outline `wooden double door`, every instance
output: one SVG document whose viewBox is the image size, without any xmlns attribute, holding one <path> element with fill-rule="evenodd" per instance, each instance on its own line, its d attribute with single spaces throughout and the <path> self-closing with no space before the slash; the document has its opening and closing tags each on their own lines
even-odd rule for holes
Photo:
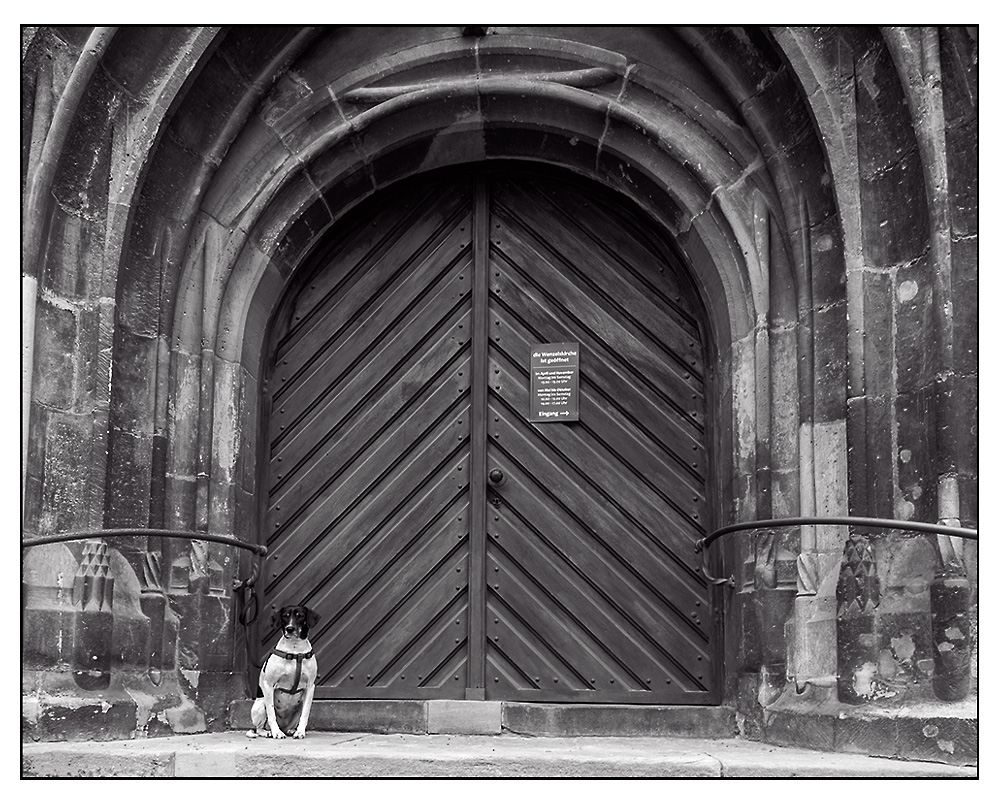
<svg viewBox="0 0 1000 805">
<path fill-rule="evenodd" d="M 705 375 L 701 307 L 691 285 L 640 213 L 599 188 L 557 175 L 482 168 L 421 179 L 379 196 L 338 227 L 338 236 L 318 252 L 275 318 L 264 394 L 266 470 L 262 529 L 269 549 L 262 575 L 263 610 L 255 650 L 263 654 L 277 638 L 265 625 L 269 611 L 286 603 L 305 603 L 321 615 L 312 637 L 319 661 L 319 698 L 479 698 L 552 702 L 715 703 L 719 700 L 718 637 L 711 593 L 698 572 L 692 545 L 704 532 L 706 509 Z M 529 422 L 529 354 L 532 344 L 580 344 L 579 421 Z"/>
</svg>

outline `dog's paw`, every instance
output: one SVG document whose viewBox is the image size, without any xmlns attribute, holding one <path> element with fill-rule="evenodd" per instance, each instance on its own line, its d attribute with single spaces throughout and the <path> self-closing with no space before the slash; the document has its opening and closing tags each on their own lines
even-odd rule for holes
<svg viewBox="0 0 1000 805">
<path fill-rule="evenodd" d="M 297 739 L 301 739 L 305 737 L 305 731 L 300 729 L 301 730 L 295 730 L 297 731 L 293 734 L 293 738 Z"/>
<path fill-rule="evenodd" d="M 258 737 L 258 733 L 256 729 L 251 729 L 246 732 L 246 737 L 254 738 Z"/>
<path fill-rule="evenodd" d="M 276 739 L 283 739 L 287 737 L 284 731 L 280 729 L 275 730 L 271 730 L 270 737 Z"/>
</svg>

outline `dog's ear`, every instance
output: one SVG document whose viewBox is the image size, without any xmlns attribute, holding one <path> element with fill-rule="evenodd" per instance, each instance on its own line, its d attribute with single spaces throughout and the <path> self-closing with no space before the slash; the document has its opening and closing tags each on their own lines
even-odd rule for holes
<svg viewBox="0 0 1000 805">
<path fill-rule="evenodd" d="M 318 622 L 320 618 L 319 614 L 307 607 L 304 608 L 306 612 L 307 622 L 308 627 L 311 628 L 315 626 Z"/>
<path fill-rule="evenodd" d="M 281 610 L 276 609 L 272 613 L 270 619 L 270 626 L 273 628 L 278 628 L 280 625 L 281 614 Z"/>
</svg>

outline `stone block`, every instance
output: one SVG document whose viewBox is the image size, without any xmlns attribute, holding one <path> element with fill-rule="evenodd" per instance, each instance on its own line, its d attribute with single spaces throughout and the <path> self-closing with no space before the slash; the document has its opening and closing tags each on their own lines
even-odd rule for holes
<svg viewBox="0 0 1000 805">
<path fill-rule="evenodd" d="M 505 702 L 503 706 L 503 728 L 522 735 L 566 737 L 585 736 L 717 738 L 732 738 L 736 733 L 735 711 L 728 707 L 703 707 L 636 705 L 554 705 Z"/>
<path fill-rule="evenodd" d="M 889 717 L 879 717 L 871 718 L 850 716 L 835 720 L 835 736 L 834 751 L 856 753 L 889 758 L 900 756 L 897 727 L 897 721 Z"/>
<path fill-rule="evenodd" d="M 896 513 L 900 518 L 932 522 L 937 520 L 936 503 L 937 497 L 936 474 L 932 463 L 937 452 L 936 439 L 936 422 L 937 414 L 934 388 L 925 388 L 912 393 L 900 394 L 896 401 L 897 443 L 897 463 L 898 483 Z"/>
<path fill-rule="evenodd" d="M 109 183 L 109 168 L 114 137 L 112 130 L 116 116 L 113 111 L 118 102 L 119 91 L 106 71 L 97 70 L 88 83 L 87 91 L 81 99 L 61 153 L 58 167 L 53 178 L 52 194 L 63 209 L 95 222 L 105 220 L 107 214 Z"/>
<path fill-rule="evenodd" d="M 29 731 L 23 733 L 24 738 L 37 741 L 106 741 L 132 737 L 136 729 L 137 704 L 120 691 L 116 694 L 99 697 L 47 697 L 39 702 L 36 711 L 38 717 L 31 719 Z M 22 699 L 22 709 L 26 705 Z"/>
<path fill-rule="evenodd" d="M 827 169 L 826 157 L 813 136 L 807 136 L 800 140 L 789 144 L 772 154 L 767 154 L 766 163 L 770 174 L 776 181 L 779 192 L 791 197 L 799 197 L 805 201 L 812 220 L 823 220 L 837 215 L 836 201 Z"/>
<path fill-rule="evenodd" d="M 174 777 L 181 778 L 233 778 L 243 776 L 237 773 L 237 754 L 239 750 L 235 749 L 231 751 L 200 752 L 196 751 L 179 751 L 174 754 Z"/>
<path fill-rule="evenodd" d="M 960 375 L 977 375 L 979 366 L 979 316 L 980 298 L 978 282 L 979 237 L 954 239 L 951 245 L 952 267 L 952 300 L 954 313 L 951 321 L 955 338 L 953 343 L 955 370 Z"/>
<path fill-rule="evenodd" d="M 423 169 L 431 170 L 441 167 L 452 166 L 466 162 L 478 162 L 486 159 L 487 150 L 482 122 L 476 115 L 456 123 L 441 131 L 422 134 L 414 139 L 370 158 L 370 168 L 375 184 L 382 187 L 410 176 Z"/>
<path fill-rule="evenodd" d="M 174 777 L 174 751 L 111 755 L 98 755 L 84 750 L 78 753 L 32 754 L 23 756 L 21 763 L 21 778 L 126 778 L 137 779 Z"/>
<path fill-rule="evenodd" d="M 868 502 L 869 509 L 865 512 L 858 511 L 861 516 L 893 518 L 894 514 L 893 464 L 894 460 L 891 441 L 891 423 L 892 411 L 888 402 L 880 398 L 867 398 L 866 403 L 866 417 L 865 460 L 869 468 L 868 481 L 870 485 L 870 498 Z"/>
<path fill-rule="evenodd" d="M 120 527 L 133 526 L 137 523 L 148 524 L 150 515 L 152 446 L 151 437 L 138 436 L 129 431 L 113 428 L 110 433 L 110 446 L 108 462 L 108 514 L 105 525 L 109 527 Z"/>
<path fill-rule="evenodd" d="M 427 733 L 483 735 L 500 734 L 502 726 L 502 701 L 486 701 L 432 700 L 427 702 Z"/>
<path fill-rule="evenodd" d="M 792 661 L 788 674 L 803 684 L 806 680 L 836 676 L 836 596 L 812 595 L 796 597 L 794 604 L 794 615 L 788 640 L 791 647 Z"/>
<path fill-rule="evenodd" d="M 860 182 L 862 237 L 866 261 L 871 265 L 885 267 L 911 261 L 925 253 L 929 246 L 929 224 L 922 169 L 915 148 L 883 171 L 868 177 L 862 175 Z"/>
<path fill-rule="evenodd" d="M 945 717 L 911 717 L 904 720 L 899 720 L 897 724 L 899 755 L 912 760 L 924 760 L 951 763 L 976 763 L 978 759 L 978 722 L 977 718 Z"/>
<path fill-rule="evenodd" d="M 89 527 L 88 514 L 90 507 L 91 483 L 85 470 L 89 464 L 91 435 L 93 424 L 92 416 L 86 415 L 73 415 L 52 412 L 49 417 L 45 434 L 44 467 L 41 506 L 40 527 L 43 533 L 56 533 Z"/>
<path fill-rule="evenodd" d="M 479 97 L 475 88 L 471 84 L 459 88 L 442 90 L 430 99 L 425 97 L 401 96 L 391 117 L 376 117 L 356 134 L 360 150 L 369 162 L 401 145 L 418 139 L 431 138 L 437 133 L 452 130 L 481 131 L 486 112 L 488 96 Z M 448 164 L 450 160 L 440 157 L 431 166 Z M 434 90 L 436 85 L 429 83 L 426 90 Z"/>
<path fill-rule="evenodd" d="M 53 408 L 65 410 L 70 408 L 75 398 L 77 315 L 69 306 L 61 307 L 40 298 L 36 307 L 36 341 L 34 355 L 33 398 L 40 403 Z"/>
<path fill-rule="evenodd" d="M 276 267 L 284 273 L 288 273 L 300 264 L 318 240 L 333 223 L 329 209 L 323 199 L 318 199 L 304 208 L 292 224 L 284 231 L 271 256 Z"/>
<path fill-rule="evenodd" d="M 899 77 L 884 41 L 871 31 L 858 31 L 865 39 L 854 44 L 855 60 L 855 90 L 857 120 L 859 168 L 863 176 L 872 176 L 886 171 L 901 160 L 904 154 L 916 152 L 916 141 L 911 117 Z M 882 218 L 875 218 L 876 227 Z"/>
<path fill-rule="evenodd" d="M 872 516 L 869 512 L 871 494 L 869 490 L 869 471 L 875 471 L 875 467 L 869 468 L 867 461 L 867 452 L 865 445 L 867 426 L 867 400 L 863 397 L 848 399 L 847 436 L 847 466 L 849 513 L 855 516 Z"/>
<path fill-rule="evenodd" d="M 109 61 L 107 70 L 113 75 L 116 82 L 135 97 L 142 97 L 150 90 L 149 83 L 159 83 L 172 66 L 178 49 L 190 34 L 183 28 L 135 26 L 127 28 L 111 40 L 106 57 Z"/>
<path fill-rule="evenodd" d="M 842 302 L 815 312 L 813 316 L 814 381 L 813 388 L 814 422 L 819 423 L 841 420 L 845 417 L 847 360 L 847 305 Z"/>
<path fill-rule="evenodd" d="M 249 84 L 263 77 L 271 79 L 271 73 L 265 73 L 261 70 L 265 66 L 272 70 L 287 64 L 291 53 L 296 52 L 289 47 L 296 41 L 301 39 L 301 30 L 295 26 L 274 25 L 276 26 L 235 26 L 227 32 L 225 37 L 219 45 L 219 55 Z"/>
<path fill-rule="evenodd" d="M 781 746 L 792 746 L 802 749 L 812 749 L 822 751 L 833 751 L 835 744 L 836 718 L 825 714 L 813 714 L 809 715 L 797 712 L 791 712 L 772 708 L 766 711 L 763 740 Z"/>
<path fill-rule="evenodd" d="M 262 187 L 288 159 L 289 153 L 272 129 L 255 116 L 251 116 L 228 151 L 226 160 L 219 169 L 204 197 L 202 208 L 224 226 L 232 226 L 252 202 Z"/>
<path fill-rule="evenodd" d="M 117 331 L 114 355 L 114 387 L 112 393 L 112 428 L 123 430 L 151 440 L 154 426 L 157 368 L 159 353 L 159 341 L 155 337 L 137 333 L 120 326 Z"/>
<path fill-rule="evenodd" d="M 933 280 L 930 267 L 924 259 L 897 269 L 895 290 L 896 302 L 896 378 L 897 388 L 900 393 L 917 390 L 933 384 L 939 361 L 938 352 L 934 341 L 935 321 Z"/>
<path fill-rule="evenodd" d="M 890 393 L 894 360 L 892 349 L 892 322 L 895 293 L 888 273 L 866 272 L 863 278 L 864 309 L 863 314 L 863 355 L 858 357 L 864 360 L 864 392 L 868 397 L 885 396 Z"/>
<path fill-rule="evenodd" d="M 953 455 L 956 467 L 961 476 L 974 477 L 978 475 L 979 463 L 979 405 L 980 389 L 978 376 L 958 376 L 954 378 L 953 401 L 956 411 L 956 425 L 950 435 L 953 440 Z"/>
<path fill-rule="evenodd" d="M 814 309 L 820 309 L 843 301 L 846 297 L 846 270 L 841 225 L 838 216 L 834 215 L 818 220 L 816 212 L 810 208 L 811 219 L 818 222 L 813 224 L 810 231 L 812 270 L 812 281 L 811 296 Z"/>
<path fill-rule="evenodd" d="M 846 420 L 842 418 L 838 420 L 814 423 L 812 434 L 813 438 L 816 510 L 819 515 L 834 515 L 847 511 L 848 491 L 848 453 Z M 841 526 L 817 526 L 817 544 L 823 544 L 823 536 L 834 528 L 835 544 L 842 547 L 846 534 L 842 539 L 840 533 Z"/>
<path fill-rule="evenodd" d="M 250 238 L 264 256 L 271 257 L 282 241 L 289 221 L 296 221 L 308 210 L 322 204 L 319 200 L 320 191 L 313 183 L 307 171 L 297 171 L 289 174 L 288 178 L 271 198 L 266 215 L 256 220 Z"/>
<path fill-rule="evenodd" d="M 967 236 L 976 234 L 979 229 L 979 172 L 977 168 L 979 157 L 979 128 L 977 116 L 971 119 L 947 126 L 945 134 L 948 166 L 948 185 L 952 222 L 952 233 L 956 236 Z M 946 96 L 951 88 L 943 88 Z"/>
<path fill-rule="evenodd" d="M 389 734 L 399 733 L 403 734 L 428 733 L 428 702 L 399 700 L 323 700 L 314 702 L 310 718 L 310 728 L 318 731 L 359 732 Z"/>
<path fill-rule="evenodd" d="M 42 269 L 42 285 L 63 297 L 77 300 L 94 299 L 102 292 L 101 279 L 104 264 L 105 242 L 106 235 L 104 223 L 87 219 L 63 209 L 57 205 L 53 210 L 48 235 L 48 244 Z"/>
<path fill-rule="evenodd" d="M 201 156 L 208 163 L 213 163 L 221 159 L 221 155 L 215 151 L 229 143 L 224 136 L 226 128 L 230 126 L 240 104 L 244 102 L 249 89 L 246 77 L 236 70 L 229 61 L 218 52 L 210 58 L 204 60 L 198 80 L 193 82 L 185 93 L 179 110 L 169 117 L 168 135 L 187 151 Z M 258 32 L 258 38 L 264 40 L 270 37 L 266 34 L 273 28 L 268 28 Z M 220 50 L 227 49 L 228 35 L 223 41 Z"/>
<path fill-rule="evenodd" d="M 734 26 L 713 26 L 699 32 L 704 38 L 704 42 L 700 43 L 700 47 L 722 55 L 725 60 L 740 64 L 739 72 L 743 76 L 742 89 L 748 97 L 765 82 L 772 80 L 781 67 L 781 62 L 774 50 L 760 31 L 750 27 Z"/>
</svg>

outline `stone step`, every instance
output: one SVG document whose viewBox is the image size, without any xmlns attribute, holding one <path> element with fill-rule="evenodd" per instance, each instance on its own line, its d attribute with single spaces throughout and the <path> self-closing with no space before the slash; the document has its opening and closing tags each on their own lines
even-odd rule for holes
<svg viewBox="0 0 1000 805">
<path fill-rule="evenodd" d="M 103 778 L 202 777 L 227 778 L 247 777 L 311 778 L 332 777 L 451 777 L 754 778 L 833 777 L 931 778 L 978 777 L 978 768 L 876 758 L 779 747 L 739 739 L 600 737 L 529 737 L 510 735 L 385 734 L 312 732 L 304 740 L 250 738 L 236 731 L 124 741 L 35 743 L 22 745 L 22 777 L 99 777 Z"/>
<path fill-rule="evenodd" d="M 489 701 L 449 700 L 315 700 L 311 711 L 309 725 L 313 731 L 340 732 L 495 735 L 505 731 L 521 735 L 562 737 L 595 736 L 730 738 L 736 735 L 735 710 L 725 706 L 575 705 Z M 238 701 L 231 706 L 229 726 L 243 731 L 250 727 L 250 701 Z"/>
</svg>

